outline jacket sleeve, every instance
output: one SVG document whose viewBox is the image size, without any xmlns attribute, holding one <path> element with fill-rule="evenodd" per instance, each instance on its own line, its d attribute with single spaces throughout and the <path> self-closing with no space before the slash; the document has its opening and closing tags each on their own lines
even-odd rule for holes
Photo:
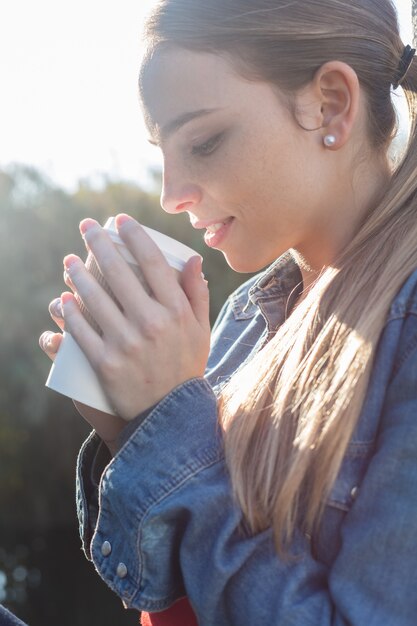
<svg viewBox="0 0 417 626">
<path fill-rule="evenodd" d="M 202 626 L 240 626 L 244 623 L 265 623 L 269 626 L 411 626 L 417 622 L 417 349 L 415 341 L 387 389 L 376 447 L 355 502 L 343 521 L 341 547 L 331 567 L 313 559 L 308 539 L 301 533 L 296 534 L 291 549 L 291 558 L 283 560 L 275 552 L 270 529 L 253 537 L 243 532 L 241 513 L 233 501 L 217 426 L 215 394 L 204 379 L 194 379 L 181 385 L 157 405 L 106 468 L 101 479 L 99 515 L 91 546 L 93 562 L 104 580 L 120 595 L 126 606 L 152 612 L 165 609 L 182 595 L 187 594 Z"/>
<path fill-rule="evenodd" d="M 4 606 L 0 605 L 0 626 L 27 626 L 13 614 L 8 611 Z"/>
</svg>

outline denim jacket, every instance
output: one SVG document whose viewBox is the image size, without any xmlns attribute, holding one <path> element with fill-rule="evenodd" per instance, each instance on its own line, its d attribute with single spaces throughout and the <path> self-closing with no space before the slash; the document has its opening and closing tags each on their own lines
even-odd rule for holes
<svg viewBox="0 0 417 626">
<path fill-rule="evenodd" d="M 362 412 L 339 473 L 327 501 L 319 531 L 312 537 L 296 532 L 290 550 L 297 558 L 281 559 L 275 551 L 271 529 L 254 535 L 242 533 L 242 513 L 233 499 L 224 459 L 216 412 L 216 394 L 233 372 L 263 346 L 288 314 L 302 286 L 301 274 L 290 253 L 284 255 L 262 274 L 239 288 L 227 301 L 214 328 L 206 377 L 186 381 L 123 432 L 121 448 L 113 459 L 107 459 L 96 433 L 92 433 L 80 451 L 77 472 L 77 505 L 84 550 L 106 582 L 121 598 L 125 606 L 151 612 L 163 610 L 187 594 L 201 626 L 239 626 L 262 623 L 272 626 L 411 626 L 417 624 L 417 270 L 409 277 L 392 303 L 379 344 Z"/>
</svg>

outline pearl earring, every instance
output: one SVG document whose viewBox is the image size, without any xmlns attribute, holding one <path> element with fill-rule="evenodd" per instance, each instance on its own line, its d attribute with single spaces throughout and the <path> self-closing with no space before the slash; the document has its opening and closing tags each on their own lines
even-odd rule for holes
<svg viewBox="0 0 417 626">
<path fill-rule="evenodd" d="M 336 143 L 336 137 L 333 135 L 326 135 L 323 140 L 324 144 L 327 148 L 329 148 L 333 147 Z"/>
</svg>

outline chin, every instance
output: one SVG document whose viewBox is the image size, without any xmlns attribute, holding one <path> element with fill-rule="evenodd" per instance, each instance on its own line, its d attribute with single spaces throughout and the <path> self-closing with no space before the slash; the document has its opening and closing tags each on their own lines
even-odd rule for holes
<svg viewBox="0 0 417 626">
<path fill-rule="evenodd" d="M 227 263 L 235 272 L 240 273 L 254 273 L 258 272 L 262 270 L 275 260 L 275 258 L 270 260 L 261 259 L 245 258 L 241 256 L 237 257 L 232 256 L 225 253 L 224 255 Z"/>
</svg>

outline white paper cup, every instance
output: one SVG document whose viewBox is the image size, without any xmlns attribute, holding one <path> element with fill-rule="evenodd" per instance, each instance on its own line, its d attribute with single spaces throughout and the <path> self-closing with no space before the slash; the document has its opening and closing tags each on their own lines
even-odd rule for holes
<svg viewBox="0 0 417 626">
<path fill-rule="evenodd" d="M 76 342 L 68 332 L 64 332 L 62 341 L 46 382 L 47 387 L 86 405 L 104 412 L 115 415 L 115 411 L 109 403 L 96 375 L 87 358 Z M 181 243 L 165 235 L 147 227 L 142 227 L 159 247 L 168 263 L 176 272 L 179 276 L 187 261 L 193 256 L 198 255 L 195 251 Z M 118 234 L 115 228 L 115 217 L 110 217 L 104 226 L 120 253 L 131 267 L 150 294 L 150 290 L 137 263 Z M 120 306 L 99 270 L 94 258 L 90 252 L 85 265 L 103 287 L 116 302 Z M 97 332 L 101 331 L 81 301 L 80 306 L 85 317 Z"/>
</svg>

